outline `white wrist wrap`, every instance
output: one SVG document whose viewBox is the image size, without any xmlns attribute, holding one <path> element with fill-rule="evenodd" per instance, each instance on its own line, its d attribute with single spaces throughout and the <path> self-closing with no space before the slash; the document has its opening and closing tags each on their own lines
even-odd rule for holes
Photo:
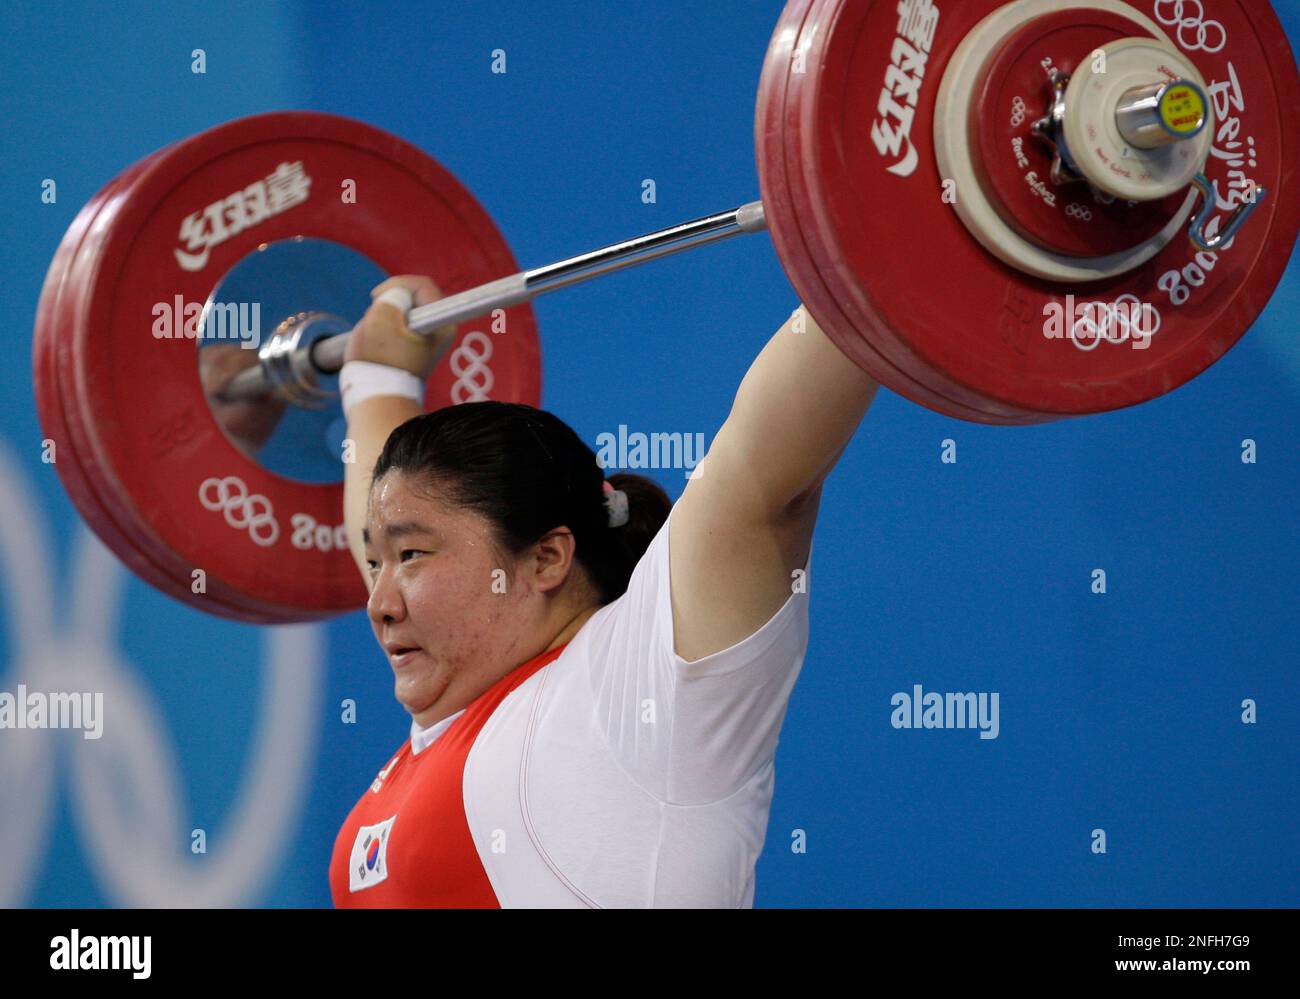
<svg viewBox="0 0 1300 999">
<path fill-rule="evenodd" d="M 379 395 L 402 396 L 423 404 L 425 385 L 416 375 L 398 368 L 366 361 L 353 360 L 345 363 L 339 373 L 339 389 L 341 402 L 345 418 L 353 406 L 365 399 Z"/>
</svg>

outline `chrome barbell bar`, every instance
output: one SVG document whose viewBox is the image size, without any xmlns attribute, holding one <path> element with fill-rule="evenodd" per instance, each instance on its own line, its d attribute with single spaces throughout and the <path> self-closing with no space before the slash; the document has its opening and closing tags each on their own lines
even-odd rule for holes
<svg viewBox="0 0 1300 999">
<path fill-rule="evenodd" d="M 534 269 L 523 271 L 412 309 L 407 318 L 409 329 L 424 336 L 443 326 L 456 324 L 528 301 L 540 295 L 623 268 L 741 234 L 765 231 L 767 227 L 762 203 L 756 200 L 729 211 L 705 216 Z M 259 350 L 259 363 L 234 376 L 219 394 L 224 401 L 256 399 L 274 392 L 294 403 L 309 395 L 319 395 L 312 373 L 331 374 L 341 369 L 349 333 L 342 333 L 290 346 L 288 354 L 274 338 Z"/>
</svg>

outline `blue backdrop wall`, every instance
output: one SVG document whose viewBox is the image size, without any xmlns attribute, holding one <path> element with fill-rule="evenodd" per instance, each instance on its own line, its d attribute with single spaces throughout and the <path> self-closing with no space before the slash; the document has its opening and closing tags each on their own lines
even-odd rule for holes
<svg viewBox="0 0 1300 999">
<path fill-rule="evenodd" d="M 0 99 L 5 124 L 2 315 L 9 363 L 1 366 L 0 685 L 93 682 L 136 738 L 91 755 L 75 733 L 0 732 L 0 905 L 329 905 L 326 863 L 344 815 L 407 734 L 408 717 L 392 696 L 391 673 L 360 610 L 318 626 L 259 628 L 212 619 L 163 596 L 123 570 L 86 530 L 42 452 L 29 366 L 34 307 L 51 255 L 76 211 L 109 177 L 160 146 L 236 116 L 298 107 L 354 116 L 402 135 L 440 160 L 476 193 L 526 267 L 758 197 L 751 129 L 755 89 L 779 2 L 342 3 L 6 4 L 0 14 Z M 996 429 L 949 420 L 882 390 L 827 487 L 817 530 L 811 643 L 782 734 L 767 845 L 757 871 L 757 906 L 1274 906 L 1300 902 L 1300 788 L 1296 566 L 1300 407 L 1300 268 L 1296 260 L 1252 331 L 1216 366 L 1180 390 L 1134 409 L 1029 429 Z M 759 236 L 652 264 L 537 301 L 546 367 L 542 400 L 590 442 L 619 428 L 714 435 L 749 363 L 798 302 L 767 239 Z M 926 690 L 998 692 L 999 732 L 895 730 L 890 697 L 917 684 Z M 652 472 L 675 498 L 685 485 L 681 470 Z M 958 464 L 939 462 L 942 439 L 958 441 Z M 1294 47 L 1300 11 L 1279 7 Z M 508 52 L 508 73 L 490 72 L 492 50 Z M 1108 593 L 1090 592 L 1093 569 L 1106 569 Z M 1257 441 L 1258 462 L 1241 462 L 1242 439 Z M 57 202 L 41 203 L 43 179 L 57 180 Z M 344 698 L 357 702 L 355 725 L 339 720 Z M 206 73 L 191 73 L 192 49 L 206 50 Z M 642 179 L 656 180 L 657 202 L 642 203 Z M 191 852 L 191 830 L 206 832 L 207 853 Z M 1257 703 L 1257 721 L 1243 723 L 1243 701 Z"/>
</svg>

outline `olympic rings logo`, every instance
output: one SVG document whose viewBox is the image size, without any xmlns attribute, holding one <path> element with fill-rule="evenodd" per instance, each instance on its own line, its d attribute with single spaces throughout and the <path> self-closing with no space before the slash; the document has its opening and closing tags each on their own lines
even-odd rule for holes
<svg viewBox="0 0 1300 999">
<path fill-rule="evenodd" d="M 238 907 L 259 903 L 289 850 L 310 784 L 324 690 L 324 628 L 314 623 L 260 629 L 264 660 L 260 696 L 229 729 L 248 729 L 246 759 L 219 832 L 208 831 L 208 853 L 196 858 L 191 851 L 191 828 L 217 822 L 216 815 L 199 822 L 188 811 L 182 763 L 185 741 L 169 730 L 167 714 L 135 665 L 125 658 L 119 644 L 127 575 L 113 555 L 82 525 L 72 543 L 72 562 L 61 580 L 31 570 L 56 565 L 47 543 L 54 535 L 21 470 L 21 460 L 0 437 L 0 461 L 13 472 L 0 478 L 0 567 L 6 587 L 8 674 L 4 689 L 102 691 L 105 721 L 101 739 L 63 738 L 62 731 L 46 728 L 3 731 L 4 752 L 0 752 L 0 907 L 29 905 L 50 844 L 79 838 L 97 892 L 110 904 L 138 908 Z M 174 654 L 165 634 L 175 615 L 164 614 L 162 623 L 143 633 L 162 664 Z M 67 800 L 73 829 L 55 829 L 60 769 L 68 766 Z M 230 779 L 214 768 L 209 779 Z M 166 610 L 158 600 L 148 611 Z"/>
<path fill-rule="evenodd" d="M 1220 21 L 1214 20 L 1205 20 L 1202 0 L 1157 0 L 1153 14 L 1159 22 L 1166 26 L 1177 26 L 1177 38 L 1181 46 L 1188 51 L 1202 51 L 1211 55 L 1222 50 L 1226 43 L 1226 30 Z M 1194 14 L 1187 13 L 1192 8 L 1196 9 Z M 1208 44 L 1213 37 L 1215 44 Z"/>
<path fill-rule="evenodd" d="M 222 512 L 227 523 L 237 530 L 247 530 L 252 541 L 262 547 L 269 547 L 278 539 L 280 531 L 270 500 L 261 494 L 250 494 L 244 481 L 235 475 L 223 478 L 209 477 L 199 486 L 199 500 L 205 508 L 214 512 Z"/>
<path fill-rule="evenodd" d="M 1027 109 L 1025 101 L 1018 95 L 1012 99 L 1011 108 L 1010 125 L 1013 127 L 1019 127 L 1025 121 L 1027 114 Z"/>
<path fill-rule="evenodd" d="M 493 346 L 488 336 L 478 331 L 472 331 L 466 335 L 450 356 L 449 365 L 456 378 L 451 390 L 452 402 L 458 404 L 469 401 L 482 401 L 487 400 L 494 384 L 494 375 L 487 363 L 492 354 Z"/>
<path fill-rule="evenodd" d="M 1078 349 L 1089 353 L 1104 341 L 1119 345 L 1132 337 L 1136 346 L 1139 340 L 1146 340 L 1158 333 L 1162 322 L 1159 311 L 1149 303 L 1142 303 L 1136 295 L 1126 292 L 1110 303 L 1095 301 L 1075 305 L 1075 319 L 1070 330 L 1070 339 Z"/>
<path fill-rule="evenodd" d="M 1093 216 L 1091 210 L 1085 206 L 1071 201 L 1066 207 L 1064 211 L 1068 217 L 1077 218 L 1084 222 L 1090 222 Z"/>
</svg>

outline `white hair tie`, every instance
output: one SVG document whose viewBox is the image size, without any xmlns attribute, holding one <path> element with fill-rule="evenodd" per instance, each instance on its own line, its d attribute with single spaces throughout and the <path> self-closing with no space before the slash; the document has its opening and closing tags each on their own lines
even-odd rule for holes
<svg viewBox="0 0 1300 999">
<path fill-rule="evenodd" d="M 609 481 L 605 480 L 603 484 L 605 495 L 605 503 L 608 514 L 608 527 L 613 528 L 625 525 L 629 519 L 628 499 L 625 491 L 615 489 Z"/>
</svg>

